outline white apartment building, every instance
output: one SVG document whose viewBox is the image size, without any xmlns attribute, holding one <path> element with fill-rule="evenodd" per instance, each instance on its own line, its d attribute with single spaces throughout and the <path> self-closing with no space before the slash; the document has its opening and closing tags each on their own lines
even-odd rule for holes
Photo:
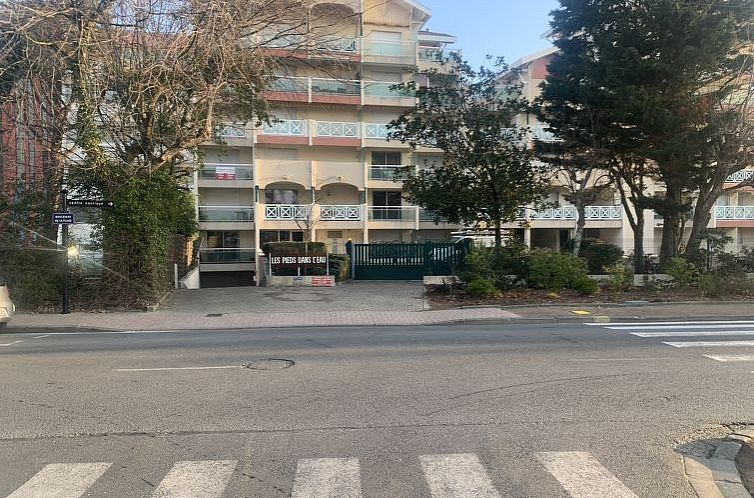
<svg viewBox="0 0 754 498">
<path fill-rule="evenodd" d="M 392 178 L 397 167 L 441 162 L 440 150 L 422 149 L 412 152 L 407 145 L 387 140 L 387 124 L 415 105 L 415 99 L 390 88 L 395 84 L 412 80 L 416 70 L 437 67 L 445 50 L 457 40 L 450 35 L 422 30 L 432 13 L 415 0 L 332 0 L 314 4 L 312 15 L 330 20 L 331 36 L 309 40 L 306 32 L 277 38 L 266 44 L 267 54 L 279 59 L 277 75 L 264 97 L 271 105 L 276 120 L 259 128 L 228 123 L 222 130 L 225 146 L 209 143 L 202 147 L 203 163 L 196 173 L 195 182 L 200 233 L 200 268 L 203 286 L 226 285 L 251 285 L 261 247 L 268 241 L 322 241 L 332 253 L 344 253 L 347 240 L 353 243 L 447 241 L 458 227 L 435 219 L 416 206 L 408 205 L 402 195 L 401 184 Z"/>
</svg>

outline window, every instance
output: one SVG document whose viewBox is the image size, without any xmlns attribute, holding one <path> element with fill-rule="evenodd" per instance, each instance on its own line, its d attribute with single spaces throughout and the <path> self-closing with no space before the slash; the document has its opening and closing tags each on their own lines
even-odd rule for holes
<svg viewBox="0 0 754 498">
<path fill-rule="evenodd" d="M 373 191 L 373 204 L 376 206 L 401 206 L 402 203 L 401 192 L 397 191 Z"/>
<path fill-rule="evenodd" d="M 372 151 L 372 165 L 402 165 L 402 156 L 400 152 L 394 152 Z"/>
<path fill-rule="evenodd" d="M 265 189 L 265 200 L 266 204 L 282 204 L 291 205 L 298 204 L 298 193 L 296 190 L 284 189 Z"/>
<path fill-rule="evenodd" d="M 304 242 L 304 236 L 303 231 L 289 231 L 284 230 L 280 231 L 260 231 L 260 241 L 262 245 L 269 242 L 286 242 L 290 241 L 295 242 Z"/>
<path fill-rule="evenodd" d="M 240 248 L 240 233 L 236 231 L 207 231 L 207 247 L 211 249 L 230 248 Z"/>
</svg>

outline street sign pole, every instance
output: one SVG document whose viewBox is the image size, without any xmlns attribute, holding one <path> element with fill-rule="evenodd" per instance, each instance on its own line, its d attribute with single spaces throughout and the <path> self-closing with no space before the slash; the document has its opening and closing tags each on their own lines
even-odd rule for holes
<svg viewBox="0 0 754 498">
<path fill-rule="evenodd" d="M 68 224 L 62 224 L 62 240 L 64 260 L 62 299 L 62 314 L 70 314 L 69 280 L 69 265 L 68 242 Z M 67 190 L 63 189 L 61 192 L 61 207 L 63 212 L 68 212 L 67 199 Z"/>
</svg>

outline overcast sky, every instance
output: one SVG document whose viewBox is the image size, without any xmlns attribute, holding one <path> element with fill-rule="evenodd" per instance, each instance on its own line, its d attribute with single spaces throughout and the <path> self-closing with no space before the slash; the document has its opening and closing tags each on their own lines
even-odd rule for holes
<svg viewBox="0 0 754 498">
<path fill-rule="evenodd" d="M 431 30 L 452 34 L 458 37 L 456 48 L 463 50 L 464 55 L 475 67 L 482 63 L 486 54 L 497 56 L 504 56 L 506 61 L 510 63 L 522 57 L 550 46 L 549 42 L 540 38 L 543 33 L 549 29 L 549 12 L 559 6 L 558 0 L 418 0 L 433 11 L 433 15 L 427 26 Z"/>
</svg>

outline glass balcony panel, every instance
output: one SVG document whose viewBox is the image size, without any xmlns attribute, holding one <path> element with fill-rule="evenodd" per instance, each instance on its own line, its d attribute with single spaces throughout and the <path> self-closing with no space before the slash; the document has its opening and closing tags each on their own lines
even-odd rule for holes
<svg viewBox="0 0 754 498">
<path fill-rule="evenodd" d="M 238 165 L 215 163 L 205 163 L 198 172 L 199 179 L 206 180 L 228 181 L 237 180 L 253 180 L 253 167 L 250 165 Z"/>
<path fill-rule="evenodd" d="M 389 82 L 373 82 L 364 82 L 364 92 L 366 96 L 384 98 L 410 98 L 411 94 L 409 91 L 397 88 L 392 88 L 399 83 Z"/>
<path fill-rule="evenodd" d="M 268 86 L 268 91 L 291 93 L 308 93 L 308 78 L 286 77 L 280 76 L 272 78 Z"/>
<path fill-rule="evenodd" d="M 359 81 L 346 81 L 332 79 L 312 78 L 312 92 L 318 94 L 338 95 L 357 96 L 361 96 L 361 86 Z"/>
<path fill-rule="evenodd" d="M 253 208 L 249 207 L 219 206 L 199 206 L 199 221 L 210 222 L 254 222 L 254 212 Z"/>
<path fill-rule="evenodd" d="M 213 249 L 200 249 L 199 253 L 200 263 L 211 264 L 253 263 L 255 262 L 256 256 L 256 250 L 252 248 L 217 248 Z"/>
<path fill-rule="evenodd" d="M 416 207 L 412 206 L 369 206 L 369 219 L 373 221 L 415 221 L 416 213 Z"/>
<path fill-rule="evenodd" d="M 396 173 L 404 167 L 402 166 L 376 165 L 370 165 L 370 180 L 389 181 L 396 181 Z"/>
</svg>

